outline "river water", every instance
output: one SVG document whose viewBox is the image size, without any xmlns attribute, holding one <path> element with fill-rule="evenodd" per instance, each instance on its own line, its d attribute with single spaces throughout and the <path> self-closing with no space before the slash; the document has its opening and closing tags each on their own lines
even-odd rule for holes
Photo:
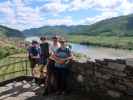
<svg viewBox="0 0 133 100">
<path fill-rule="evenodd" d="M 133 58 L 133 49 L 132 51 L 128 50 L 118 49 L 110 48 L 100 47 L 84 45 L 72 43 L 69 44 L 72 46 L 72 51 L 74 52 L 83 54 L 92 59 L 105 59 L 103 58 L 112 59 L 120 59 L 129 58 Z M 26 38 L 26 41 L 38 40 L 37 41 L 40 39 L 37 37 L 30 37 Z"/>
</svg>

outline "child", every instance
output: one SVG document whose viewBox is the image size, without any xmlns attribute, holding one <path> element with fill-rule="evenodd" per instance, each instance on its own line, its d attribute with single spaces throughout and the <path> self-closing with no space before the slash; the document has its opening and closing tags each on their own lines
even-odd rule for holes
<svg viewBox="0 0 133 100">
<path fill-rule="evenodd" d="M 40 54 L 40 49 L 37 41 L 32 41 L 32 44 L 30 48 L 29 46 L 29 52 L 28 50 L 29 54 L 29 60 L 31 65 L 31 69 L 32 73 L 31 71 L 33 78 L 34 76 L 34 69 L 37 64 L 39 64 Z"/>
</svg>

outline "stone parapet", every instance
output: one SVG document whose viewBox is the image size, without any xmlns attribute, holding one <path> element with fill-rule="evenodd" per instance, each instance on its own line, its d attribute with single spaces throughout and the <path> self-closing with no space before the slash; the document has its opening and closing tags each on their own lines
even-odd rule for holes
<svg viewBox="0 0 133 100">
<path fill-rule="evenodd" d="M 70 83 L 69 86 L 70 87 L 72 88 L 70 89 L 77 89 L 88 92 L 88 93 L 94 91 L 100 93 L 98 94 L 102 94 L 110 96 L 114 98 L 120 98 L 123 96 L 133 97 L 133 59 L 122 59 L 110 60 L 112 59 L 98 60 L 98 59 L 94 61 L 96 62 L 89 61 L 85 62 L 77 62 L 77 61 L 73 63 L 71 70 L 72 74 L 71 74 L 69 79 L 73 80 L 72 81 L 72 84 L 70 80 L 68 83 Z M 101 91 L 103 92 L 98 92 Z"/>
</svg>

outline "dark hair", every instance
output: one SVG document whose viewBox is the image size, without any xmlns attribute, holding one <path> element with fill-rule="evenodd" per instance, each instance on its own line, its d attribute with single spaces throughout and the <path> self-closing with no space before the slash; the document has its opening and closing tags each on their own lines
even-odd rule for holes
<svg viewBox="0 0 133 100">
<path fill-rule="evenodd" d="M 59 39 L 59 36 L 56 35 L 51 38 L 53 39 Z"/>
<path fill-rule="evenodd" d="M 47 38 L 48 37 L 44 36 L 39 38 L 41 39 L 39 40 L 43 41 L 47 39 Z"/>
<path fill-rule="evenodd" d="M 33 39 L 32 44 L 38 44 L 38 42 L 34 40 Z"/>
<path fill-rule="evenodd" d="M 61 43 L 64 42 L 62 43 L 67 42 L 66 39 L 62 38 L 61 38 L 60 38 L 59 42 Z"/>
</svg>

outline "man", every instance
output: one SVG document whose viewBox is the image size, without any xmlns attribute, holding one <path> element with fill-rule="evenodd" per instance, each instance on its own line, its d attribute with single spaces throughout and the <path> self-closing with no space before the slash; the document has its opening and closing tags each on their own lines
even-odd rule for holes
<svg viewBox="0 0 133 100">
<path fill-rule="evenodd" d="M 49 55 L 49 43 L 47 41 L 47 37 L 41 37 L 40 40 L 41 41 L 40 45 L 40 49 L 41 51 L 40 56 L 41 64 L 43 65 L 42 69 L 43 71 L 43 67 L 47 64 Z"/>
<path fill-rule="evenodd" d="M 29 53 L 29 58 L 31 66 L 31 70 L 32 72 L 31 71 L 33 78 L 34 76 L 34 69 L 37 64 L 39 64 L 40 55 L 40 51 L 39 46 L 37 41 L 32 41 L 32 45 L 30 46 L 28 51 Z"/>
<path fill-rule="evenodd" d="M 47 41 L 47 37 L 41 37 L 40 40 L 41 44 L 40 42 L 40 55 L 39 64 L 41 68 L 39 69 L 40 73 L 39 72 L 40 77 L 37 79 L 36 80 L 36 81 L 39 85 L 44 84 L 45 81 L 44 74 L 47 74 L 44 72 L 44 68 L 47 64 L 49 55 L 49 43 Z"/>
<path fill-rule="evenodd" d="M 71 50 L 66 46 L 65 41 L 66 43 L 65 39 L 62 38 L 60 41 L 61 47 L 57 49 L 57 50 L 53 56 L 52 58 L 54 59 L 55 63 L 55 74 L 56 72 L 55 77 L 57 84 L 56 82 L 57 86 L 57 94 L 64 94 L 66 92 L 67 84 L 67 79 L 69 72 L 69 67 L 71 67 L 67 65 L 71 65 L 69 63 L 71 59 L 72 61 L 73 56 Z"/>
</svg>

